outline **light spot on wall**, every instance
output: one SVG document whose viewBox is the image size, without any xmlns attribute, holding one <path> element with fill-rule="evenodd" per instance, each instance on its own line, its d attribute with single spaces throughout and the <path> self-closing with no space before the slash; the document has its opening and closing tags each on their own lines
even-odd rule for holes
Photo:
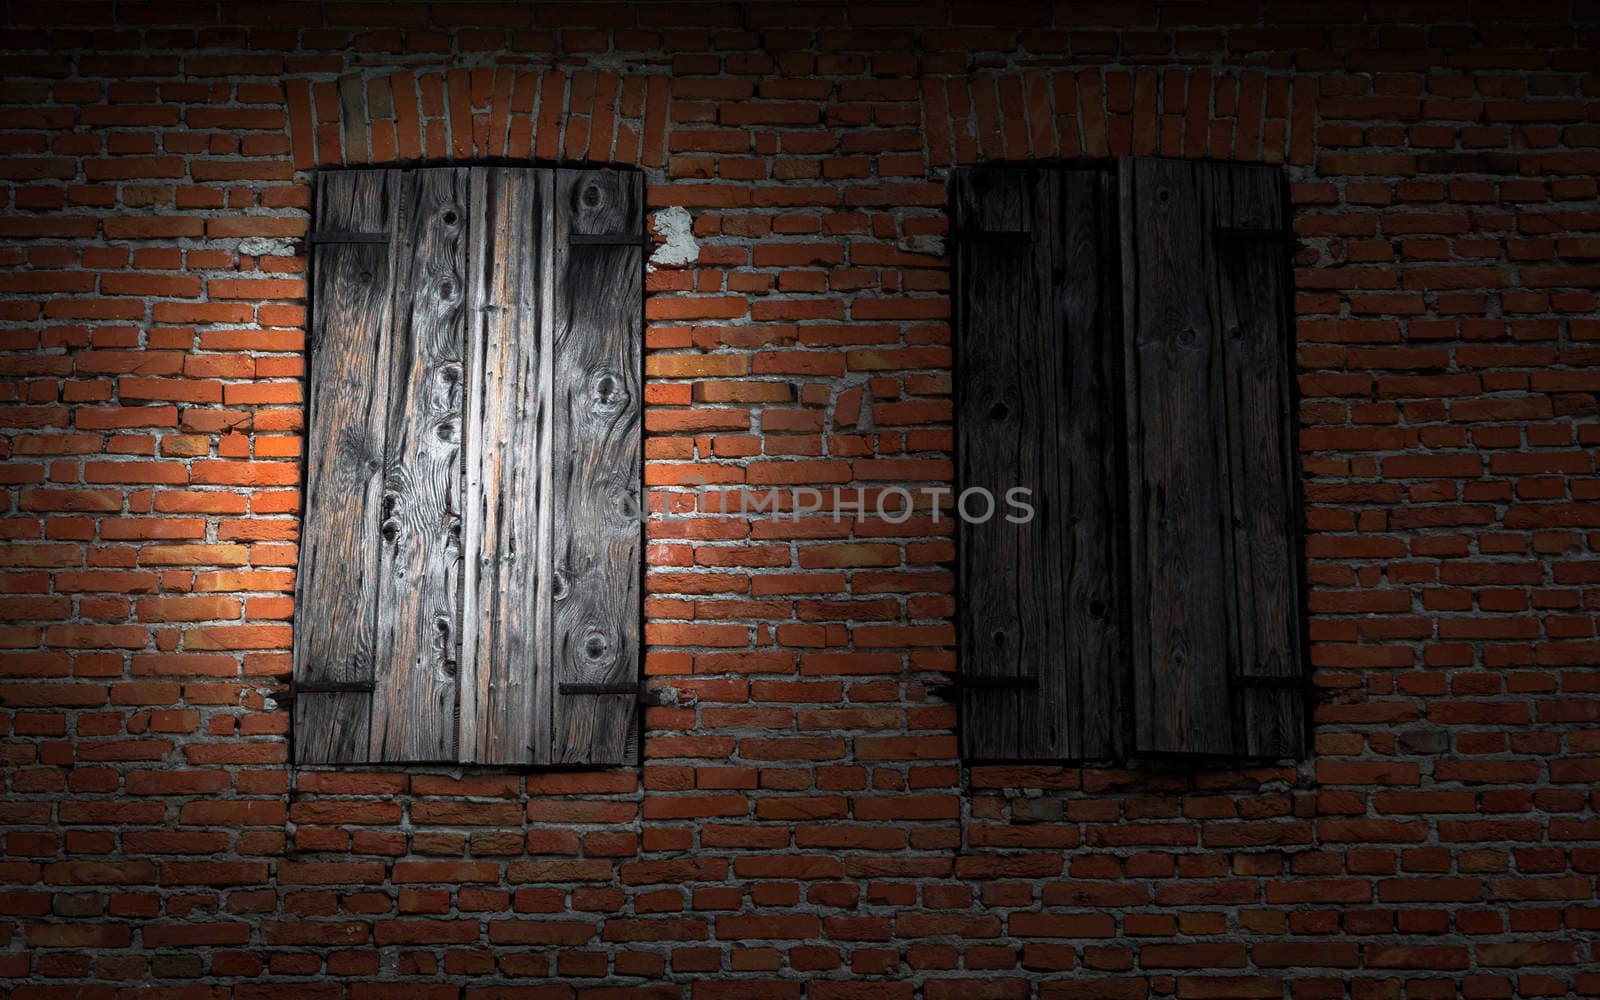
<svg viewBox="0 0 1600 1000">
<path fill-rule="evenodd" d="M 294 243 L 288 240 L 264 237 L 252 237 L 241 240 L 238 245 L 238 252 L 243 255 L 260 257 L 265 256 L 293 256 L 295 251 Z"/>
<path fill-rule="evenodd" d="M 677 266 L 694 263 L 698 258 L 698 246 L 692 234 L 692 218 L 688 210 L 682 207 L 669 207 L 654 213 L 654 224 L 656 232 L 667 239 L 665 243 L 656 247 L 649 260 L 647 267 L 651 271 L 658 267 Z"/>
</svg>

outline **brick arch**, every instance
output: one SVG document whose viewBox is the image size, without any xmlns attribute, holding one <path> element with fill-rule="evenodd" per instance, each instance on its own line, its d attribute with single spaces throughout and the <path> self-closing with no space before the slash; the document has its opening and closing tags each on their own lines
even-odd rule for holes
<svg viewBox="0 0 1600 1000">
<path fill-rule="evenodd" d="M 1128 155 L 1153 155 L 1276 163 L 1310 164 L 1314 152 L 1315 79 L 1259 69 L 1215 70 L 1207 67 L 1028 69 L 1020 71 L 985 71 L 923 77 L 922 96 L 930 167 L 940 167 L 997 160 L 1097 158 Z"/>
<path fill-rule="evenodd" d="M 630 73 L 598 68 L 542 68 L 482 67 L 411 72 L 386 68 L 327 79 L 291 78 L 284 83 L 294 169 L 432 160 L 508 158 L 659 167 L 664 164 L 668 79 L 664 74 Z"/>
<path fill-rule="evenodd" d="M 906 142 L 896 128 L 921 126 L 921 136 L 904 154 L 924 162 L 907 176 L 961 164 L 1003 160 L 1156 155 L 1310 164 L 1314 148 L 1315 79 L 1276 70 L 1197 67 L 1091 68 L 925 72 L 919 79 L 847 80 L 817 104 L 830 107 L 880 101 L 883 109 L 868 119 L 829 116 L 820 124 L 838 136 L 838 153 L 890 153 Z M 381 68 L 329 78 L 291 77 L 285 87 L 293 161 L 296 168 L 503 157 L 663 168 L 666 164 L 671 79 L 667 74 L 587 67 L 480 67 L 413 71 Z M 748 98 L 749 109 L 720 117 L 720 127 L 757 133 L 787 126 L 779 101 Z"/>
</svg>

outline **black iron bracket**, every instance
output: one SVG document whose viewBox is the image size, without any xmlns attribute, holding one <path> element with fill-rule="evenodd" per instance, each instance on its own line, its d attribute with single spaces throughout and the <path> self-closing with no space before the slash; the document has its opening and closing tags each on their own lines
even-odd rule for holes
<svg viewBox="0 0 1600 1000">
<path fill-rule="evenodd" d="M 607 696 L 622 695 L 632 696 L 635 701 L 642 705 L 662 705 L 661 693 L 636 682 L 598 683 L 561 682 L 557 686 L 557 693 L 564 696 L 573 695 Z"/>
<path fill-rule="evenodd" d="M 569 246 L 635 246 L 650 247 L 654 245 L 654 241 L 646 234 L 569 234 Z"/>
<path fill-rule="evenodd" d="M 287 691 L 281 694 L 272 696 L 277 701 L 291 701 L 302 694 L 335 693 L 372 693 L 376 687 L 373 681 L 353 681 L 351 682 L 291 682 Z"/>
<path fill-rule="evenodd" d="M 950 235 L 950 239 L 956 242 L 987 243 L 1031 243 L 1033 239 L 1032 231 L 994 231 L 972 230 L 955 230 Z"/>
<path fill-rule="evenodd" d="M 386 232 L 362 232 L 331 230 L 312 232 L 306 239 L 307 243 L 312 245 L 325 244 L 381 244 L 390 242 L 390 234 Z"/>
<path fill-rule="evenodd" d="M 963 690 L 1036 690 L 1040 685 L 1037 677 L 1014 675 L 1001 675 L 999 676 L 966 676 L 954 678 L 950 683 L 930 687 L 928 691 L 938 697 L 952 699 Z"/>
<path fill-rule="evenodd" d="M 1214 227 L 1214 236 L 1220 240 L 1279 242 L 1292 245 L 1296 242 L 1294 236 L 1286 230 L 1274 228 L 1224 227 Z"/>
<path fill-rule="evenodd" d="M 1309 678 L 1294 676 L 1251 676 L 1239 674 L 1233 674 L 1229 676 L 1234 685 L 1246 687 L 1257 687 L 1273 689 L 1302 690 L 1312 687 Z"/>
</svg>

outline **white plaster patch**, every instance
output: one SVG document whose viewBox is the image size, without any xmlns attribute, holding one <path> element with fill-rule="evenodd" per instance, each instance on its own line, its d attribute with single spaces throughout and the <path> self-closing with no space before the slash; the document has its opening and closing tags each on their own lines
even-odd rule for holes
<svg viewBox="0 0 1600 1000">
<path fill-rule="evenodd" d="M 919 235 L 905 238 L 900 241 L 900 249 L 909 252 L 940 256 L 945 253 L 945 239 L 938 235 Z"/>
<path fill-rule="evenodd" d="M 694 263 L 698 258 L 699 249 L 692 233 L 692 217 L 686 208 L 675 206 L 662 209 L 656 213 L 654 219 L 656 232 L 667 241 L 655 249 L 648 262 L 648 269 L 653 270 L 657 267 L 677 266 Z"/>
<path fill-rule="evenodd" d="M 266 256 L 294 256 L 294 246 L 292 242 L 287 240 L 261 237 L 242 239 L 237 246 L 239 254 L 259 257 Z"/>
</svg>

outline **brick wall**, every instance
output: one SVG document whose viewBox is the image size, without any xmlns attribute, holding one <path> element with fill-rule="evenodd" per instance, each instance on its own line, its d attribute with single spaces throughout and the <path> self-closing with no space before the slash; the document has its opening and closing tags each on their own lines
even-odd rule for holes
<svg viewBox="0 0 1600 1000">
<path fill-rule="evenodd" d="M 412 997 L 1017 997 L 1482 997 L 1600 995 L 1600 639 L 1600 482 L 1594 471 L 1600 379 L 1600 27 L 1588 3 L 1333 3 L 1118 6 L 975 4 L 526 5 L 103 3 L 7 5 L 0 107 L 0 737 L 0 989 L 15 997 L 379 997 L 377 979 L 407 978 Z M 927 690 L 953 668 L 950 523 L 681 517 L 650 524 L 646 672 L 678 692 L 677 704 L 649 709 L 642 770 L 536 773 L 432 768 L 289 772 L 284 741 L 299 477 L 309 170 L 325 165 L 496 157 L 639 165 L 657 222 L 691 220 L 689 264 L 659 264 L 648 277 L 648 478 L 656 507 L 692 508 L 694 477 L 733 488 L 942 485 L 952 479 L 944 177 L 956 163 L 1134 153 L 1285 162 L 1295 186 L 1302 438 L 1318 709 L 1314 757 L 1300 765 L 1229 771 L 961 766 L 951 707 Z"/>
</svg>

